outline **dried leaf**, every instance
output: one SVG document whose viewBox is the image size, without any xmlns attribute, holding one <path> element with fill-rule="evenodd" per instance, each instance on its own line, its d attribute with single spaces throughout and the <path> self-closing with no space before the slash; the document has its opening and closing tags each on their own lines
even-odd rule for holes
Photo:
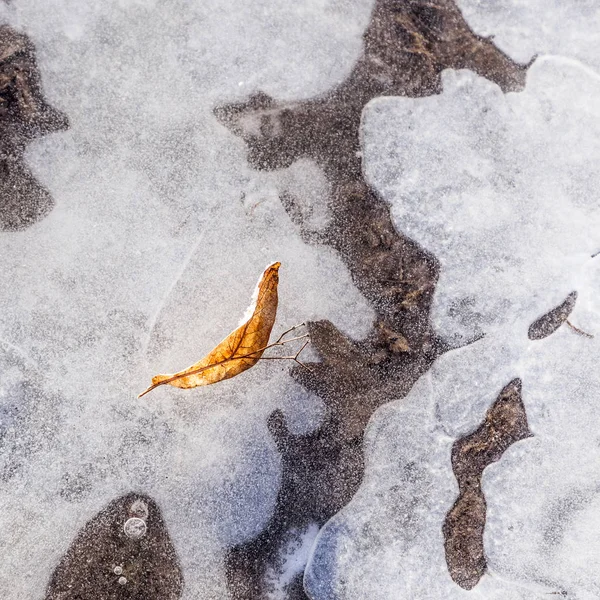
<svg viewBox="0 0 600 600">
<path fill-rule="evenodd" d="M 158 375 L 152 378 L 152 385 L 138 396 L 139 398 L 159 386 L 166 384 L 185 389 L 212 384 L 233 377 L 254 366 L 261 357 L 269 342 L 269 338 L 275 321 L 278 301 L 277 287 L 279 278 L 277 273 L 281 263 L 276 262 L 266 268 L 259 281 L 253 303 L 249 309 L 251 315 L 246 321 L 230 334 L 207 355 L 203 359 L 184 370 L 174 374 Z"/>
<path fill-rule="evenodd" d="M 569 316 L 575 306 L 578 294 L 576 291 L 570 293 L 563 302 L 539 318 L 529 326 L 528 335 L 529 339 L 534 340 L 540 340 L 546 338 L 557 330 L 566 320 L 567 324 Z"/>
</svg>

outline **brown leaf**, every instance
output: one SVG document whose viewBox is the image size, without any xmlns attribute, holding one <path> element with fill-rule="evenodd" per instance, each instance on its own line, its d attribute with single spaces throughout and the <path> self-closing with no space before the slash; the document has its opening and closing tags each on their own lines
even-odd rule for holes
<svg viewBox="0 0 600 600">
<path fill-rule="evenodd" d="M 568 319 L 575 306 L 578 294 L 575 290 L 569 294 L 563 302 L 539 318 L 530 325 L 528 332 L 529 339 L 534 340 L 540 340 L 546 338 L 557 330 L 565 321 L 568 323 Z"/>
<path fill-rule="evenodd" d="M 157 387 L 166 384 L 185 389 L 212 384 L 233 377 L 254 366 L 261 357 L 269 342 L 269 338 L 275 321 L 278 301 L 277 287 L 279 279 L 278 274 L 280 263 L 276 262 L 266 268 L 258 284 L 254 302 L 250 307 L 251 315 L 246 321 L 230 334 L 207 355 L 203 359 L 184 370 L 174 374 L 158 375 L 152 378 L 152 385 L 137 397 L 143 396 Z"/>
</svg>

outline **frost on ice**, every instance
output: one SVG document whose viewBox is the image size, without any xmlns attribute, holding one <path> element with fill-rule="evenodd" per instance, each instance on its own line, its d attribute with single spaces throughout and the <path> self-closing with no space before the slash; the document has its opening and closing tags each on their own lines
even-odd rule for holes
<svg viewBox="0 0 600 600">
<path fill-rule="evenodd" d="M 266 415 L 279 406 L 296 430 L 319 422 L 319 409 L 276 363 L 199 393 L 162 390 L 146 403 L 133 400 L 149 374 L 190 363 L 232 328 L 263 265 L 274 259 L 282 261 L 280 324 L 285 327 L 302 320 L 329 318 L 356 339 L 364 333 L 372 316 L 334 252 L 304 244 L 278 200 L 282 191 L 300 189 L 310 197 L 304 209 L 311 228 L 320 229 L 330 216 L 315 199 L 328 186 L 316 164 L 298 163 L 286 173 L 260 174 L 248 168 L 244 145 L 214 119 L 213 107 L 263 91 L 281 100 L 318 95 L 345 78 L 357 58 L 371 3 L 327 0 L 234 2 L 139 1 L 19 0 L 0 7 L 0 21 L 26 33 L 36 46 L 44 92 L 50 103 L 69 117 L 70 129 L 31 144 L 27 164 L 54 199 L 54 211 L 25 232 L 0 234 L 3 281 L 0 297 L 0 548 L 11 548 L 0 564 L 0 590 L 10 589 L 14 600 L 41 597 L 50 574 L 81 527 L 117 496 L 140 489 L 158 502 L 182 565 L 186 598 L 225 598 L 223 570 L 224 549 L 258 534 L 269 517 L 278 491 L 278 456 L 265 424 Z M 378 411 L 365 438 L 367 469 L 363 486 L 352 504 L 317 534 L 315 525 L 297 535 L 276 559 L 283 573 L 268 572 L 276 598 L 309 559 L 305 582 L 311 598 L 541 599 L 560 592 L 589 599 L 599 597 L 597 436 L 593 416 L 598 403 L 599 275 L 591 256 L 600 250 L 599 232 L 600 81 L 596 73 L 597 10 L 581 2 L 566 21 L 559 9 L 505 2 L 486 7 L 489 31 L 520 48 L 513 56 L 526 60 L 534 52 L 560 52 L 568 58 L 540 58 L 530 70 L 524 92 L 503 95 L 496 86 L 468 72 L 444 74 L 444 93 L 424 99 L 380 99 L 367 107 L 362 130 L 367 179 L 392 205 L 397 227 L 439 258 L 442 269 L 434 306 L 434 327 L 453 346 L 480 340 L 442 356 L 404 402 Z M 453 584 L 445 562 L 441 525 L 458 492 L 449 460 L 453 441 L 475 429 L 502 388 L 517 376 L 523 381 L 523 397 L 534 437 L 517 443 L 483 475 L 489 515 L 484 541 L 490 571 L 470 593 Z M 597 336 L 590 340 L 563 326 L 546 340 L 528 340 L 528 326 L 575 291 L 579 294 L 570 320 Z M 461 0 L 466 16 L 474 23 L 480 10 L 469 0 Z M 543 14 L 544 19 L 514 17 L 509 32 L 505 9 L 514 6 L 513 15 Z M 142 509 L 128 529 L 134 537 L 144 530 Z M 547 33 L 563 23 L 565 36 Z"/>
<path fill-rule="evenodd" d="M 544 57 L 531 66 L 524 91 L 505 95 L 494 85 L 468 72 L 445 72 L 443 94 L 423 99 L 386 98 L 373 101 L 364 112 L 362 133 L 366 176 L 391 204 L 397 226 L 440 259 L 441 273 L 434 301 L 435 328 L 455 346 L 484 337 L 442 356 L 403 401 L 381 408 L 371 422 L 365 439 L 366 475 L 355 500 L 321 530 L 304 581 L 313 598 L 518 599 L 544 598 L 558 594 L 571 598 L 596 598 L 600 592 L 600 578 L 596 566 L 600 521 L 595 512 L 600 501 L 597 408 L 600 399 L 598 361 L 600 357 L 600 262 L 592 256 L 599 250 L 600 128 L 600 78 L 590 69 L 570 59 Z M 458 493 L 450 462 L 452 442 L 475 430 L 503 387 L 516 377 L 522 380 L 522 396 L 533 436 L 511 445 L 500 461 L 488 467 L 482 479 L 489 512 L 484 537 L 488 572 L 471 592 L 460 588 L 451 580 L 445 560 L 442 524 Z M 568 322 L 597 336 L 589 339 L 565 324 L 544 340 L 528 339 L 529 325 L 575 291 L 579 294 Z"/>
<path fill-rule="evenodd" d="M 563 301 L 579 284 L 580 267 L 600 248 L 597 232 L 600 222 L 596 193 L 600 180 L 596 165 L 600 150 L 600 76 L 566 59 L 540 59 L 529 69 L 525 91 L 504 95 L 496 85 L 467 72 L 445 72 L 443 94 L 415 101 L 408 99 L 379 99 L 372 102 L 362 117 L 366 175 L 391 203 L 397 226 L 437 257 L 442 267 L 433 307 L 433 320 L 436 331 L 456 345 L 506 326 L 514 320 L 525 326 Z"/>
<path fill-rule="evenodd" d="M 577 59 L 598 70 L 600 65 L 600 4 L 595 0 L 578 0 L 574 2 L 564 2 L 558 0 L 458 0 L 458 4 L 465 18 L 474 31 L 483 36 L 492 36 L 494 44 L 518 62 L 529 62 L 535 55 L 546 54 L 556 54 Z"/>
<path fill-rule="evenodd" d="M 265 263 L 281 260 L 281 303 L 275 333 L 304 320 L 329 318 L 350 335 L 361 338 L 373 316 L 334 252 L 304 244 L 278 199 L 283 188 L 307 184 L 299 176 L 255 173 L 247 166 L 245 145 L 217 122 L 212 111 L 219 102 L 240 100 L 261 89 L 280 99 L 315 95 L 333 86 L 353 67 L 371 8 L 369 2 L 285 1 L 232 2 L 150 1 L 83 3 L 78 0 L 22 0 L 0 5 L 0 21 L 28 35 L 35 45 L 45 98 L 69 118 L 70 128 L 30 144 L 26 157 L 30 169 L 54 199 L 54 210 L 24 232 L 0 234 L 1 285 L 0 290 L 0 548 L 11 548 L 0 565 L 0 590 L 11 590 L 11 600 L 41 598 L 50 574 L 82 526 L 113 499 L 130 491 L 143 491 L 159 503 L 183 568 L 186 598 L 225 598 L 224 549 L 258 534 L 270 516 L 278 489 L 278 454 L 265 425 L 266 416 L 279 406 L 296 426 L 318 423 L 318 407 L 275 361 L 260 365 L 260 376 L 251 373 L 203 393 L 160 392 L 146 402 L 134 399 L 152 373 L 175 369 L 209 350 L 235 325 Z M 315 228 L 325 218 L 314 210 Z"/>
<path fill-rule="evenodd" d="M 600 354 L 600 342 L 597 335 L 594 339 L 585 339 L 562 327 L 557 333 L 540 342 L 532 343 L 522 361 L 522 372 L 530 383 L 524 394 L 533 439 L 510 448 L 500 462 L 490 467 L 485 478 L 485 489 L 488 499 L 488 521 L 485 538 L 490 566 L 499 577 L 512 579 L 529 588 L 560 591 L 568 598 L 592 599 L 600 596 L 600 578 L 597 567 L 600 527 L 597 508 L 600 501 L 600 460 L 597 409 L 600 393 L 600 376 L 597 364 Z M 573 319 L 597 334 L 600 330 L 600 265 L 597 260 L 586 271 L 591 280 L 573 313 Z"/>
</svg>

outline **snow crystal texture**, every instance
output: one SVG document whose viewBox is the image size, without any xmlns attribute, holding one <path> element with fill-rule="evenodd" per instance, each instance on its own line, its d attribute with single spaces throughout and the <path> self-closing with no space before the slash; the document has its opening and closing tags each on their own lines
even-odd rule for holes
<svg viewBox="0 0 600 600">
<path fill-rule="evenodd" d="M 440 259 L 441 272 L 432 307 L 434 327 L 455 349 L 440 357 L 404 400 L 381 408 L 370 423 L 365 440 L 366 476 L 356 498 L 321 530 L 305 576 L 305 585 L 313 598 L 436 600 L 468 598 L 494 599 L 597 598 L 600 593 L 600 576 L 597 569 L 600 490 L 597 415 L 600 392 L 597 364 L 600 357 L 600 276 L 599 239 L 600 78 L 591 68 L 569 57 L 542 57 L 530 69 L 524 91 L 504 95 L 497 86 L 469 72 L 444 72 L 441 95 L 422 99 L 384 98 L 372 101 L 363 113 L 362 134 L 365 173 L 372 185 L 390 202 L 397 227 Z M 441 526 L 458 493 L 450 462 L 453 441 L 475 430 L 504 386 L 516 377 L 523 381 L 523 399 L 533 437 L 516 443 L 484 473 L 483 486 L 489 510 L 484 539 L 488 570 L 474 590 L 465 591 L 451 580 L 445 561 Z M 569 322 L 597 336 L 589 338 L 565 324 L 546 340 L 528 340 L 528 325 L 563 301 L 574 289 L 579 295 Z"/>
<path fill-rule="evenodd" d="M 282 408 L 294 432 L 316 426 L 323 408 L 290 379 L 284 364 L 265 364 L 219 386 L 186 392 L 163 388 L 138 401 L 152 374 L 178 370 L 199 358 L 239 322 L 263 266 L 281 260 L 280 328 L 305 320 L 329 318 L 355 338 L 366 334 L 372 315 L 337 256 L 329 249 L 304 245 L 277 198 L 283 190 L 302 190 L 315 231 L 327 224 L 327 211 L 319 200 L 328 186 L 317 166 L 305 160 L 282 173 L 256 173 L 246 165 L 244 143 L 215 121 L 213 107 L 263 91 L 281 100 L 320 95 L 345 78 L 359 54 L 372 3 L 353 0 L 124 1 L 20 0 L 0 6 L 0 21 L 26 33 L 35 44 L 46 99 L 69 117 L 70 129 L 36 141 L 27 152 L 28 165 L 57 202 L 52 214 L 24 232 L 0 234 L 0 523 L 0 590 L 10 589 L 13 600 L 40 599 L 52 571 L 82 525 L 117 495 L 138 489 L 158 500 L 183 567 L 186 599 L 226 597 L 223 558 L 227 547 L 255 536 L 269 519 L 278 491 L 279 459 L 264 422 L 272 409 Z M 445 72 L 443 93 L 425 99 L 389 98 L 374 100 L 364 112 L 361 132 L 366 177 L 390 204 L 397 228 L 438 257 L 442 269 L 432 308 L 435 331 L 456 348 L 441 357 L 404 400 L 381 408 L 365 437 L 365 482 L 352 503 L 317 533 L 316 525 L 297 532 L 278 560 L 283 573 L 269 573 L 276 597 L 309 559 L 304 583 L 311 599 L 546 600 L 551 593 L 584 600 L 600 597 L 600 455 L 595 415 L 599 401 L 600 311 L 600 237 L 600 94 L 599 9 L 596 2 L 566 3 L 516 0 L 458 0 L 468 22 L 518 61 L 546 53 L 531 66 L 524 91 L 508 94 L 471 72 Z M 489 515 L 484 538 L 489 570 L 475 589 L 466 593 L 450 579 L 443 555 L 442 523 L 458 492 L 449 461 L 453 441 L 475 429 L 502 388 L 516 376 L 523 380 L 523 398 L 534 437 L 517 443 L 483 475 Z M 579 294 L 572 322 L 597 336 L 590 339 L 565 326 L 543 341 L 528 340 L 528 325 L 576 290 Z"/>
<path fill-rule="evenodd" d="M 363 141 L 365 148 L 365 169 L 370 182 L 390 201 L 397 226 L 438 258 L 442 268 L 433 306 L 433 322 L 437 332 L 456 345 L 502 328 L 514 321 L 527 325 L 564 300 L 578 286 L 581 267 L 600 247 L 598 236 L 600 216 L 596 194 L 600 186 L 600 172 L 595 168 L 600 151 L 600 75 L 568 59 L 539 59 L 529 70 L 525 91 L 504 95 L 496 85 L 467 71 L 443 73 L 444 93 L 419 100 L 382 98 L 370 103 L 363 116 Z"/>
<path fill-rule="evenodd" d="M 226 597 L 223 554 L 228 546 L 258 534 L 271 515 L 278 490 L 279 458 L 266 426 L 266 415 L 281 407 L 295 432 L 316 426 L 323 410 L 288 375 L 289 365 L 271 361 L 219 386 L 186 392 L 163 389 L 137 401 L 153 374 L 182 369 L 198 359 L 235 327 L 248 304 L 257 279 L 267 263 L 281 260 L 280 308 L 275 333 L 304 320 L 327 318 L 359 339 L 369 328 L 372 314 L 338 257 L 330 249 L 304 245 L 277 198 L 288 187 L 308 185 L 300 174 L 260 174 L 248 168 L 244 143 L 216 121 L 212 110 L 221 103 L 239 101 L 260 90 L 281 99 L 311 96 L 325 91 L 345 77 L 358 57 L 371 6 L 368 2 L 319 0 L 283 1 L 139 1 L 22 0 L 0 4 L 0 20 L 27 34 L 35 45 L 45 98 L 70 118 L 70 129 L 34 142 L 29 148 L 26 161 L 57 203 L 50 215 L 23 233 L 0 233 L 3 284 L 0 288 L 0 547 L 5 549 L 0 567 L 0 590 L 11 590 L 11 600 L 42 598 L 50 575 L 82 525 L 115 497 L 133 490 L 149 494 L 158 501 L 182 564 L 186 599 Z M 314 211 L 317 229 L 325 217 Z"/>
<path fill-rule="evenodd" d="M 597 70 L 600 70 L 600 4 L 595 0 L 578 0 L 574 2 L 565 2 L 559 0 L 458 0 L 457 3 L 469 25 L 480 35 L 492 37 L 494 44 L 518 62 L 527 63 L 536 55 L 555 54 L 577 59 Z"/>
</svg>

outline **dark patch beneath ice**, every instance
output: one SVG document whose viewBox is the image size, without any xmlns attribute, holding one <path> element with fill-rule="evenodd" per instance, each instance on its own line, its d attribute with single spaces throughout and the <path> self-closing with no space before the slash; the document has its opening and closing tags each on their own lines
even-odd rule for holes
<svg viewBox="0 0 600 600">
<path fill-rule="evenodd" d="M 37 182 L 25 163 L 23 155 L 27 144 L 38 137 L 67 128 L 69 123 L 66 117 L 47 103 L 43 96 L 39 71 L 37 66 L 34 47 L 26 35 L 17 32 L 5 25 L 0 25 L 0 230 L 15 231 L 25 229 L 47 215 L 55 204 L 47 190 Z"/>
<path fill-rule="evenodd" d="M 60 562 L 53 574 L 46 593 L 46 600 L 174 600 L 180 598 L 183 588 L 183 579 L 178 560 L 159 508 L 154 500 L 144 495 L 131 493 L 110 503 L 83 527 Z"/>
<path fill-rule="evenodd" d="M 531 436 L 528 426 L 526 413 L 521 397 L 521 380 L 515 379 L 502 390 L 498 398 L 488 411 L 482 424 L 472 433 L 456 441 L 452 449 L 452 465 L 459 487 L 459 495 L 455 503 L 447 515 L 443 526 L 446 558 L 451 577 L 458 585 L 468 590 L 474 587 L 486 571 L 486 560 L 484 552 L 483 536 L 486 517 L 486 501 L 481 486 L 481 479 L 484 469 L 490 464 L 499 460 L 507 448 L 517 441 Z"/>
</svg>

